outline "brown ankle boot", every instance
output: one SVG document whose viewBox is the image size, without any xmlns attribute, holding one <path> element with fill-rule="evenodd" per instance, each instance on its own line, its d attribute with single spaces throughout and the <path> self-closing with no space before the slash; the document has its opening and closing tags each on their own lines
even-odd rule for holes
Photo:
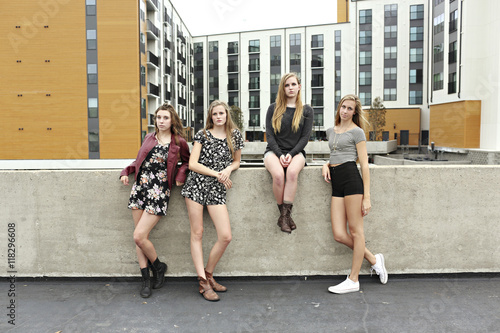
<svg viewBox="0 0 500 333">
<path fill-rule="evenodd" d="M 278 204 L 278 207 L 280 211 L 280 217 L 279 217 L 277 225 L 281 228 L 281 231 L 289 233 L 291 233 L 292 230 L 288 224 L 287 221 L 285 214 L 284 204 Z"/>
<path fill-rule="evenodd" d="M 296 228 L 296 226 L 291 216 L 291 212 L 293 207 L 293 204 L 283 204 L 283 208 L 285 216 L 287 223 L 290 227 L 291 230 L 295 230 Z"/>
<path fill-rule="evenodd" d="M 219 297 L 214 291 L 207 280 L 201 277 L 198 277 L 199 285 L 199 290 L 200 294 L 202 294 L 205 299 L 209 301 L 219 301 Z"/>
<path fill-rule="evenodd" d="M 227 288 L 225 286 L 221 285 L 215 281 L 213 277 L 213 273 L 210 273 L 205 270 L 205 273 L 207 281 L 209 282 L 213 290 L 217 292 L 223 292 L 227 291 Z"/>
</svg>

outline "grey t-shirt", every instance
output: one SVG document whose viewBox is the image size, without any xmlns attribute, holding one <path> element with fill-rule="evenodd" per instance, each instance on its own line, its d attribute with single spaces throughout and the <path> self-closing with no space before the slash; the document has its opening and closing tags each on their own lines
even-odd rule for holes
<svg viewBox="0 0 500 333">
<path fill-rule="evenodd" d="M 366 137 L 364 131 L 359 127 L 355 127 L 355 128 L 340 134 L 335 133 L 334 129 L 332 128 L 327 129 L 326 133 L 328 140 L 330 151 L 330 164 L 340 164 L 352 161 L 356 161 L 358 156 L 356 146 L 360 141 L 366 141 Z"/>
</svg>

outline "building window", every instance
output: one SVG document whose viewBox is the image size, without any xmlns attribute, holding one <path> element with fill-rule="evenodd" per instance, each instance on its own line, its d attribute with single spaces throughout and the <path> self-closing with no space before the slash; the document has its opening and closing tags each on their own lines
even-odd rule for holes
<svg viewBox="0 0 500 333">
<path fill-rule="evenodd" d="M 237 96 L 229 96 L 228 101 L 229 106 L 234 106 L 232 105 L 239 106 L 239 97 Z"/>
<path fill-rule="evenodd" d="M 301 38 L 300 34 L 291 34 L 290 37 L 290 46 L 301 45 Z"/>
<path fill-rule="evenodd" d="M 86 15 L 89 16 L 95 16 L 96 14 L 96 0 L 86 0 Z"/>
<path fill-rule="evenodd" d="M 314 126 L 323 126 L 324 122 L 323 111 L 322 109 L 314 109 Z M 317 135 L 319 135 L 318 133 Z"/>
<path fill-rule="evenodd" d="M 422 104 L 422 91 L 410 91 L 409 94 L 409 104 L 412 105 Z"/>
<path fill-rule="evenodd" d="M 96 35 L 96 30 L 87 30 L 87 49 L 90 50 L 94 50 L 97 48 Z"/>
<path fill-rule="evenodd" d="M 443 89 L 443 73 L 436 73 L 438 74 L 434 74 L 433 81 L 433 90 L 439 90 Z"/>
<path fill-rule="evenodd" d="M 392 81 L 397 79 L 397 69 L 396 67 L 393 67 L 389 68 L 384 68 L 384 80 L 388 81 Z"/>
<path fill-rule="evenodd" d="M 219 83 L 218 81 L 218 77 L 209 77 L 209 88 L 218 88 Z"/>
<path fill-rule="evenodd" d="M 450 33 L 456 31 L 457 29 L 458 14 L 458 10 L 454 10 L 454 11 L 450 13 L 449 31 Z"/>
<path fill-rule="evenodd" d="M 253 127 L 258 126 L 260 126 L 260 114 L 258 110 L 251 110 L 250 113 L 249 126 Z"/>
<path fill-rule="evenodd" d="M 371 104 L 371 92 L 360 92 L 359 95 L 361 102 L 363 106 L 370 106 Z"/>
<path fill-rule="evenodd" d="M 203 60 L 199 59 L 201 60 L 194 60 L 193 65 L 195 66 L 193 66 L 195 71 L 203 71 Z"/>
<path fill-rule="evenodd" d="M 390 47 L 385 47 L 384 50 L 384 59 L 397 59 L 397 48 L 396 46 L 392 46 Z"/>
<path fill-rule="evenodd" d="M 311 106 L 323 106 L 324 103 L 323 98 L 323 92 L 314 93 L 316 92 L 313 90 L 311 102 Z"/>
<path fill-rule="evenodd" d="M 318 34 L 320 35 L 312 35 L 311 46 L 311 48 L 322 48 L 323 46 L 323 34 Z"/>
<path fill-rule="evenodd" d="M 281 64 L 281 55 L 272 55 L 270 61 L 270 65 L 273 66 L 280 66 Z"/>
<path fill-rule="evenodd" d="M 88 64 L 87 66 L 88 84 L 97 84 L 97 64 Z"/>
<path fill-rule="evenodd" d="M 281 74 L 271 74 L 270 77 L 270 82 L 271 86 L 278 86 L 280 82 L 281 76 Z"/>
<path fill-rule="evenodd" d="M 371 72 L 360 72 L 359 75 L 359 84 L 360 86 L 371 85 L 371 79 L 372 77 Z"/>
<path fill-rule="evenodd" d="M 239 47 L 238 42 L 228 42 L 228 54 L 237 54 L 239 51 Z"/>
<path fill-rule="evenodd" d="M 99 133 L 96 131 L 89 131 L 88 135 L 89 143 L 89 152 L 99 152 Z"/>
<path fill-rule="evenodd" d="M 389 5 L 385 5 L 384 7 L 385 17 L 397 17 L 397 4 L 393 4 Z"/>
<path fill-rule="evenodd" d="M 437 34 L 444 31 L 444 13 L 434 18 L 433 26 L 434 34 Z"/>
<path fill-rule="evenodd" d="M 249 108 L 260 108 L 260 96 L 258 95 L 250 95 L 249 104 Z"/>
<path fill-rule="evenodd" d="M 250 77 L 249 84 L 249 89 L 253 90 L 257 90 L 260 89 L 260 77 Z"/>
<path fill-rule="evenodd" d="M 335 43 L 340 43 L 341 41 L 341 32 L 340 30 L 336 30 L 335 33 Z"/>
<path fill-rule="evenodd" d="M 335 81 L 336 83 L 340 83 L 341 81 L 341 70 L 336 70 L 335 73 Z"/>
<path fill-rule="evenodd" d="M 449 57 L 448 62 L 451 64 L 456 62 L 457 60 L 457 41 L 455 41 L 449 44 Z"/>
<path fill-rule="evenodd" d="M 360 65 L 370 65 L 372 62 L 372 52 L 370 51 L 360 51 L 359 58 Z"/>
<path fill-rule="evenodd" d="M 146 99 L 142 98 L 141 99 L 141 117 L 142 119 L 146 119 L 147 118 L 146 105 Z"/>
<path fill-rule="evenodd" d="M 209 70 L 217 70 L 219 69 L 218 64 L 218 59 L 209 59 Z"/>
<path fill-rule="evenodd" d="M 335 63 L 340 63 L 341 61 L 341 52 L 340 50 L 336 50 L 335 53 Z"/>
<path fill-rule="evenodd" d="M 277 36 L 270 36 L 270 47 L 281 47 L 281 36 L 279 35 L 275 35 Z"/>
<path fill-rule="evenodd" d="M 256 53 L 260 52 L 260 40 L 250 40 L 249 43 L 249 53 Z"/>
<path fill-rule="evenodd" d="M 424 27 L 410 27 L 410 41 L 422 41 L 423 39 L 423 37 Z"/>
<path fill-rule="evenodd" d="M 210 53 L 217 52 L 218 52 L 218 41 L 212 41 L 210 42 L 209 43 L 209 51 Z"/>
<path fill-rule="evenodd" d="M 361 30 L 359 33 L 359 44 L 363 45 L 367 44 L 371 44 L 372 35 L 372 31 L 371 30 L 365 31 Z"/>
<path fill-rule="evenodd" d="M 249 62 L 249 71 L 259 71 L 260 69 L 260 59 L 258 58 L 254 59 L 250 59 Z"/>
<path fill-rule="evenodd" d="M 395 101 L 397 98 L 397 89 L 395 88 L 387 88 L 385 89 L 384 90 L 384 101 Z"/>
<path fill-rule="evenodd" d="M 411 48 L 410 51 L 410 62 L 414 63 L 415 62 L 423 62 L 423 48 Z"/>
<path fill-rule="evenodd" d="M 395 25 L 391 25 L 393 26 L 385 26 L 384 29 L 384 38 L 388 39 L 389 38 L 397 38 L 397 26 Z"/>
<path fill-rule="evenodd" d="M 410 7 L 410 20 L 424 19 L 424 5 L 413 5 L 411 6 Z"/>
<path fill-rule="evenodd" d="M 239 68 L 238 61 L 237 59 L 230 59 L 232 60 L 228 60 L 228 72 L 238 72 Z"/>
<path fill-rule="evenodd" d="M 335 106 L 336 106 L 340 103 L 341 99 L 341 92 L 340 90 L 336 90 L 335 93 Z"/>
<path fill-rule="evenodd" d="M 359 24 L 371 24 L 372 22 L 372 10 L 370 9 L 368 10 L 360 10 L 359 13 Z"/>
<path fill-rule="evenodd" d="M 301 54 L 299 53 L 291 53 L 290 56 L 290 66 L 296 65 L 300 65 L 301 63 Z"/>
<path fill-rule="evenodd" d="M 433 59 L 434 63 L 438 62 L 443 61 L 444 56 L 444 46 L 442 42 L 441 44 L 437 45 L 434 46 Z"/>
<path fill-rule="evenodd" d="M 456 93 L 456 72 L 452 72 L 454 73 L 449 73 L 448 82 L 448 94 Z"/>
<path fill-rule="evenodd" d="M 140 82 L 142 86 L 145 86 L 146 84 L 146 70 L 145 66 L 141 66 L 140 69 Z"/>
<path fill-rule="evenodd" d="M 195 43 L 193 44 L 194 50 L 194 54 L 202 54 L 203 52 L 203 43 L 199 42 L 200 43 Z"/>
<path fill-rule="evenodd" d="M 228 81 L 228 90 L 238 90 L 239 88 L 239 82 L 238 78 L 229 78 Z"/>
<path fill-rule="evenodd" d="M 311 67 L 315 68 L 319 67 L 323 67 L 323 55 L 321 54 L 319 55 L 312 55 L 311 66 Z"/>
<path fill-rule="evenodd" d="M 96 98 L 88 98 L 88 117 L 91 118 L 98 118 L 98 99 Z"/>
<path fill-rule="evenodd" d="M 323 74 L 312 74 L 311 86 L 314 87 L 323 87 Z"/>
<path fill-rule="evenodd" d="M 421 69 L 410 69 L 410 72 L 409 83 L 414 84 L 421 84 L 423 81 L 423 70 Z"/>
</svg>

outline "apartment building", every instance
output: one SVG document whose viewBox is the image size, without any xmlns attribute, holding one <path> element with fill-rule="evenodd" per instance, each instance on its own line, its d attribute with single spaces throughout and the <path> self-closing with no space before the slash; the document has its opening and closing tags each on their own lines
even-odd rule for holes
<svg viewBox="0 0 500 333">
<path fill-rule="evenodd" d="M 500 22 L 494 17 L 500 5 L 496 0 L 484 0 L 479 3 L 466 0 L 338 0 L 337 23 L 200 36 L 193 36 L 169 0 L 139 0 L 132 2 L 93 0 L 78 2 L 48 0 L 1 3 L 0 10 L 8 13 L 0 23 L 3 41 L 0 92 L 3 104 L 0 140 L 2 144 L 0 159 L 101 159 L 134 158 L 145 134 L 153 130 L 153 112 L 164 102 L 173 104 L 178 111 L 189 136 L 203 127 L 208 106 L 213 99 L 223 99 L 243 111 L 245 140 L 265 140 L 265 115 L 268 107 L 275 99 L 281 75 L 294 71 L 301 77 L 303 102 L 313 106 L 315 115 L 312 139 L 324 138 L 325 130 L 332 125 L 337 104 L 343 95 L 353 93 L 359 95 L 366 109 L 376 97 L 381 97 L 387 110 L 383 139 L 397 139 L 400 144 L 427 145 L 432 141 L 438 146 L 454 149 L 473 148 L 500 150 L 499 71 L 500 47 L 496 32 L 500 31 Z"/>
</svg>

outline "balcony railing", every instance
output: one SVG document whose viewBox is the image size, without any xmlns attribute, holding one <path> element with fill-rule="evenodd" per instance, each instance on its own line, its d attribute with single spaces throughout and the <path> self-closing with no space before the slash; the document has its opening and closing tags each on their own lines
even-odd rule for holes
<svg viewBox="0 0 500 333">
<path fill-rule="evenodd" d="M 159 97 L 160 95 L 159 89 L 160 90 L 158 86 L 152 83 L 148 83 L 148 94 L 153 95 Z"/>
<path fill-rule="evenodd" d="M 232 72 L 238 72 L 239 68 L 238 65 L 228 65 L 227 67 L 227 71 L 231 73 Z"/>
<path fill-rule="evenodd" d="M 159 67 L 159 58 L 151 52 L 149 50 L 147 54 L 148 57 L 147 62 L 150 63 L 151 63 L 157 67 Z"/>
<path fill-rule="evenodd" d="M 147 28 L 148 32 L 150 32 L 157 38 L 159 38 L 160 31 L 159 30 L 154 24 L 155 23 L 151 22 L 148 18 L 147 23 Z"/>
<path fill-rule="evenodd" d="M 147 0 L 148 5 L 153 4 L 156 8 L 153 9 L 158 10 L 160 8 L 158 0 Z M 150 5 L 149 7 L 151 7 Z"/>
</svg>

